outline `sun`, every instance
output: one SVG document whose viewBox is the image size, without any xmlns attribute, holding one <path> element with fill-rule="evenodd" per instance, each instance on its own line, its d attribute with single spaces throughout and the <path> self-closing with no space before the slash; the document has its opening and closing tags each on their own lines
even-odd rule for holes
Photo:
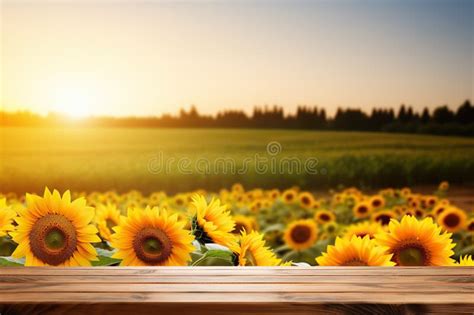
<svg viewBox="0 0 474 315">
<path fill-rule="evenodd" d="M 95 107 L 99 106 L 98 95 L 94 90 L 89 87 L 79 86 L 58 86 L 55 90 L 55 95 L 54 99 L 55 105 L 54 107 L 56 112 L 63 114 L 73 119 L 81 119 L 92 115 L 92 112 Z"/>
</svg>

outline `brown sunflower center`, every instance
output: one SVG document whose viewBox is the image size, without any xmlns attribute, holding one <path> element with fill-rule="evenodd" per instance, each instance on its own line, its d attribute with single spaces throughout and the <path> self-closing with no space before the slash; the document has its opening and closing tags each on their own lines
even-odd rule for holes
<svg viewBox="0 0 474 315">
<path fill-rule="evenodd" d="M 292 231 L 291 232 L 291 237 L 294 242 L 299 243 L 304 243 L 309 240 L 309 239 L 311 235 L 311 230 L 309 227 L 301 225 L 297 225 L 299 226 L 294 227 Z"/>
<path fill-rule="evenodd" d="M 76 249 L 77 242 L 76 231 L 72 223 L 68 219 L 61 215 L 47 215 L 36 221 L 31 230 L 29 237 L 31 250 L 35 257 L 50 265 L 58 265 L 63 263 L 71 257 Z"/>
<path fill-rule="evenodd" d="M 319 217 L 321 221 L 326 222 L 330 221 L 331 217 L 328 214 L 324 213 L 322 215 L 321 213 Z"/>
<path fill-rule="evenodd" d="M 445 225 L 452 228 L 458 226 L 460 222 L 460 220 L 459 216 L 453 213 L 452 214 L 448 214 L 443 220 Z"/>
<path fill-rule="evenodd" d="M 372 201 L 372 205 L 375 207 L 379 207 L 381 205 L 381 201 L 377 199 Z"/>
<path fill-rule="evenodd" d="M 335 232 L 336 230 L 336 226 L 332 224 L 326 224 L 325 228 L 326 232 L 330 233 L 331 234 Z"/>
<path fill-rule="evenodd" d="M 396 263 L 401 266 L 422 266 L 427 265 L 428 259 L 428 254 L 424 247 L 420 244 L 416 243 L 409 243 L 393 251 L 395 252 L 394 257 Z"/>
<path fill-rule="evenodd" d="M 354 259 L 349 261 L 348 261 L 342 264 L 344 266 L 367 266 L 367 263 L 359 259 Z"/>
<path fill-rule="evenodd" d="M 468 225 L 467 230 L 472 232 L 473 230 L 474 232 L 474 220 L 472 223 L 471 221 Z"/>
<path fill-rule="evenodd" d="M 238 222 L 236 222 L 233 232 L 233 233 L 238 234 L 240 234 L 245 228 L 246 230 L 246 225 L 242 223 Z"/>
<path fill-rule="evenodd" d="M 301 200 L 304 205 L 309 205 L 310 203 L 310 199 L 308 197 L 304 196 Z"/>
<path fill-rule="evenodd" d="M 368 208 L 365 206 L 359 206 L 357 210 L 359 212 L 357 213 L 364 214 L 368 212 Z"/>
<path fill-rule="evenodd" d="M 109 218 L 107 219 L 106 220 L 106 225 L 108 229 L 112 231 L 112 228 L 116 226 L 118 224 L 115 222 L 116 221 L 110 218 Z"/>
<path fill-rule="evenodd" d="M 171 254 L 172 244 L 170 240 L 166 234 L 162 230 L 155 228 L 145 228 L 138 232 L 133 241 L 133 247 L 136 254 L 139 259 L 146 263 L 151 264 L 155 264 L 160 263 L 168 259 Z"/>
<path fill-rule="evenodd" d="M 376 221 L 381 223 L 383 225 L 388 225 L 391 219 L 391 216 L 386 214 L 382 214 L 378 216 L 377 215 Z"/>
</svg>

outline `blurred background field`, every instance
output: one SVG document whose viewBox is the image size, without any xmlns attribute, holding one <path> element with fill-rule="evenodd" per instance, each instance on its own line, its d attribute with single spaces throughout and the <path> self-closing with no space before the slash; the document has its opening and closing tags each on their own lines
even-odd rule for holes
<svg viewBox="0 0 474 315">
<path fill-rule="evenodd" d="M 418 135 L 356 132 L 328 132 L 285 130 L 184 129 L 110 128 L 31 128 L 4 127 L 0 129 L 0 191 L 31 192 L 40 192 L 47 186 L 63 190 L 70 189 L 78 191 L 102 191 L 113 189 L 123 192 L 134 188 L 145 193 L 162 190 L 172 193 L 200 188 L 215 190 L 239 182 L 248 187 L 275 187 L 284 188 L 297 185 L 305 189 L 318 190 L 352 185 L 367 189 L 433 184 L 445 180 L 453 184 L 471 185 L 474 181 L 474 139 Z M 239 170 L 245 159 L 254 160 L 256 153 L 262 159 L 295 157 L 302 161 L 309 159 L 317 159 L 316 174 L 290 172 L 287 168 L 283 173 L 267 171 L 261 174 L 256 171 L 254 162 L 249 163 L 247 172 L 240 174 L 228 169 L 212 169 L 216 159 L 232 159 Z M 186 172 L 179 171 L 175 161 L 181 158 L 190 159 Z M 169 171 L 155 168 L 159 156 L 161 161 L 169 161 Z M 280 145 L 279 151 L 273 155 L 266 151 L 269 143 Z M 199 169 L 197 160 L 208 161 L 211 170 Z"/>
</svg>

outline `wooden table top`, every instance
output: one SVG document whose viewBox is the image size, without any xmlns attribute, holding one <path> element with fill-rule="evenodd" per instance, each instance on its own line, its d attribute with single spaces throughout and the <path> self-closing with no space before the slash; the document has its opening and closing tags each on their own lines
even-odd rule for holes
<svg viewBox="0 0 474 315">
<path fill-rule="evenodd" d="M 0 267 L 0 304 L 13 304 L 22 303 L 29 304 L 46 303 L 50 304 L 103 303 L 150 303 L 255 304 L 289 303 L 294 304 L 359 304 L 363 303 L 380 304 L 443 304 L 474 305 L 474 267 L 295 267 L 140 267 L 49 268 L 41 267 Z"/>
</svg>

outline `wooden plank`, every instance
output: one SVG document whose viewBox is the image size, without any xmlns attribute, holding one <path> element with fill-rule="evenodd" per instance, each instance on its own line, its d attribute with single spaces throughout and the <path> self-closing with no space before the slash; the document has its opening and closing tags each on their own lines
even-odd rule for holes
<svg viewBox="0 0 474 315">
<path fill-rule="evenodd" d="M 326 292 L 312 293 L 302 292 L 292 293 L 288 292 L 284 293 L 242 292 L 182 292 L 178 294 L 171 292 L 136 292 L 132 293 L 116 292 L 50 292 L 46 294 L 37 292 L 13 293 L 1 293 L 0 298 L 0 304 L 29 303 L 46 303 L 51 304 L 74 303 L 182 303 L 205 304 L 254 303 L 329 304 L 337 303 L 350 304 L 358 303 L 381 304 L 471 304 L 473 295 L 454 293 L 437 292 L 423 293 L 410 291 L 405 293 L 395 292 L 381 292 L 368 294 L 363 292 Z"/>
<path fill-rule="evenodd" d="M 410 285 L 410 292 L 399 283 L 393 284 L 371 284 L 349 283 L 331 284 L 326 283 L 322 284 L 248 284 L 242 285 L 237 283 L 223 284 L 212 284 L 214 285 L 193 283 L 185 284 L 172 284 L 168 283 L 162 284 L 133 284 L 127 283 L 105 284 L 97 283 L 47 284 L 1 284 L 0 293 L 17 293 L 34 292 L 41 293 L 72 292 L 89 293 L 94 294 L 101 291 L 130 293 L 141 292 L 172 293 L 200 292 L 207 293 L 217 292 L 233 294 L 237 292 L 255 293 L 264 292 L 273 293 L 286 292 L 291 293 L 295 292 L 310 293 L 351 292 L 378 293 L 381 289 L 385 292 L 400 293 L 414 292 L 437 293 L 471 293 L 472 289 L 467 284 L 444 286 L 433 286 L 429 284 L 419 283 Z"/>
<path fill-rule="evenodd" d="M 407 268 L 335 267 L 274 267 L 270 268 L 200 267 L 196 268 L 182 267 L 128 267 L 52 268 L 7 267 L 0 269 L 0 314 L 18 313 L 67 314 L 97 313 L 130 314 L 153 314 L 159 309 L 160 313 L 175 314 L 192 313 L 196 315 L 213 313 L 220 314 L 368 314 L 470 314 L 474 313 L 474 267 Z"/>
<path fill-rule="evenodd" d="M 346 276 L 386 276 L 390 275 L 401 276 L 434 276 L 438 275 L 447 276 L 472 276 L 474 272 L 472 267 L 375 267 L 192 267 L 118 267 L 71 267 L 67 268 L 45 267 L 3 267 L 0 271 L 0 275 L 44 275 L 48 276 L 55 275 L 71 276 L 92 275 L 99 275 L 103 276 L 108 275 L 114 276 L 121 275 L 158 275 L 162 276 L 167 275 L 184 276 L 188 275 L 233 276 L 241 276 L 246 277 L 276 275 L 305 276 L 313 275 Z"/>
<path fill-rule="evenodd" d="M 49 276 L 45 275 L 31 276 L 0 275 L 0 283 L 45 283 L 101 283 L 105 284 L 124 283 L 154 283 L 159 284 L 192 283 L 201 284 L 205 283 L 214 284 L 239 283 L 257 284 L 274 283 L 285 284 L 326 283 L 330 284 L 337 283 L 356 283 L 375 284 L 386 283 L 395 284 L 399 283 L 406 284 L 415 284 L 424 283 L 428 285 L 442 285 L 449 282 L 455 285 L 461 285 L 464 283 L 472 283 L 474 277 L 458 276 L 447 276 L 443 275 L 426 277 L 427 276 L 408 276 L 404 277 L 391 275 L 380 277 L 354 276 L 337 275 L 335 276 L 319 275 L 295 276 L 282 275 L 277 278 L 266 276 L 255 276 L 251 277 L 235 276 L 228 276 L 211 277 L 206 275 L 202 276 L 178 276 L 158 275 L 152 276 L 146 275 L 140 276 L 132 275 L 110 276 L 112 275 L 100 276 L 95 275 L 81 276 L 65 276 L 59 275 Z"/>
</svg>

